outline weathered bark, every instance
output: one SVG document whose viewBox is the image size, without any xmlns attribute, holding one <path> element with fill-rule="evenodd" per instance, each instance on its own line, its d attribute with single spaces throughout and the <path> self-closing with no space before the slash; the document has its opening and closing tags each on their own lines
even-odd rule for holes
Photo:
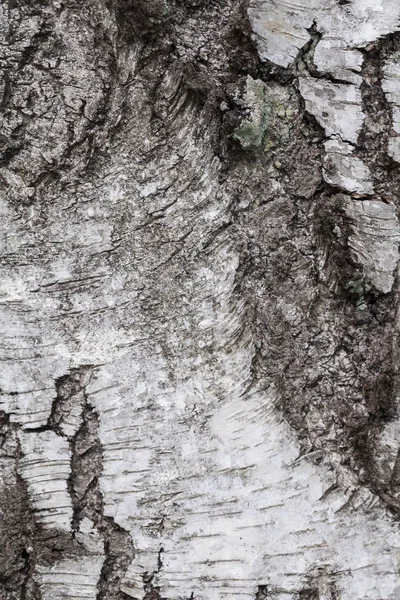
<svg viewBox="0 0 400 600">
<path fill-rule="evenodd" d="M 9 0 L 1 5 L 0 163 L 2 268 L 0 290 L 2 335 L 0 417 L 0 600 L 89 600 L 158 599 L 394 600 L 399 598 L 400 423 L 398 413 L 398 276 L 400 151 L 400 9 L 397 0 L 297 0 L 124 0 L 52 1 Z"/>
</svg>

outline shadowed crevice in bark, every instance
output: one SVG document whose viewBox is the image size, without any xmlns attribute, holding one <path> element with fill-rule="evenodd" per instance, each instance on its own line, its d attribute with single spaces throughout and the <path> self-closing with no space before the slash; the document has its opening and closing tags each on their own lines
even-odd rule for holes
<svg viewBox="0 0 400 600">
<path fill-rule="evenodd" d="M 126 600 L 127 595 L 119 590 L 121 580 L 134 557 L 134 549 L 133 542 L 130 535 L 122 528 L 118 526 L 112 518 L 103 517 L 102 522 L 99 526 L 99 530 L 103 533 L 105 540 L 105 559 L 98 585 L 98 590 L 97 600 Z"/>
<path fill-rule="evenodd" d="M 266 586 L 259 586 L 258 590 L 255 597 L 255 600 L 267 600 L 271 597 L 268 594 L 268 587 Z"/>
<path fill-rule="evenodd" d="M 91 520 L 104 539 L 105 558 L 98 586 L 97 600 L 123 600 L 127 596 L 119 590 L 122 578 L 134 555 L 133 543 L 130 535 L 111 518 L 104 515 L 103 501 L 99 483 L 102 470 L 102 451 L 98 435 L 99 420 L 97 414 L 88 402 L 85 389 L 89 382 L 93 371 L 93 367 L 85 366 L 75 370 L 71 377 L 72 382 L 64 379 L 60 386 L 64 392 L 68 389 L 77 393 L 82 391 L 82 420 L 79 429 L 71 440 L 72 457 L 71 462 L 71 473 L 68 484 L 73 506 L 73 531 L 78 531 L 80 522 L 85 517 Z M 63 417 L 62 407 L 59 420 Z"/>
<path fill-rule="evenodd" d="M 144 600 L 163 600 L 160 594 L 160 588 L 154 585 L 153 581 L 155 576 L 161 571 L 163 564 L 162 562 L 163 548 L 160 548 L 158 555 L 157 567 L 157 571 L 150 574 L 145 574 L 143 578 L 144 587 L 145 593 Z"/>
<path fill-rule="evenodd" d="M 319 595 L 318 590 L 313 589 L 309 588 L 306 588 L 299 593 L 299 600 L 320 600 L 320 596 Z"/>
<path fill-rule="evenodd" d="M 364 51 L 364 58 L 362 71 L 363 83 L 361 87 L 363 111 L 366 115 L 358 142 L 358 150 L 362 158 L 370 168 L 374 181 L 376 196 L 386 202 L 396 202 L 396 197 L 393 193 L 394 188 L 399 182 L 399 170 L 387 154 L 387 146 L 389 134 L 392 127 L 392 112 L 382 88 L 382 78 L 383 56 L 385 52 L 386 40 L 381 40 L 381 42 L 368 51 Z"/>
</svg>

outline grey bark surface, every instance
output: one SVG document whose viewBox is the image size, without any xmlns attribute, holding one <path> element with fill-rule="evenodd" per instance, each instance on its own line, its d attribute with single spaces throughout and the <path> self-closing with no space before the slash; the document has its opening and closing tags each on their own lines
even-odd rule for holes
<svg viewBox="0 0 400 600">
<path fill-rule="evenodd" d="M 400 596 L 399 302 L 398 249 L 400 242 L 400 5 L 394 0 L 92 0 L 4 0 L 0 7 L 1 66 L 0 93 L 1 366 L 0 381 L 0 600 L 397 600 Z"/>
</svg>

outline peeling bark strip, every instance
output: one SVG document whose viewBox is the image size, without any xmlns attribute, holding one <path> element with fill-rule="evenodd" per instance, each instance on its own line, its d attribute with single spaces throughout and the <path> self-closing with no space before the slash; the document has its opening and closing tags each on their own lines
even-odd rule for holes
<svg viewBox="0 0 400 600">
<path fill-rule="evenodd" d="M 397 1 L 283 0 L 107 0 L 36 2 L 21 0 L 3 3 L 0 9 L 1 62 L 0 95 L 1 360 L 0 387 L 0 600 L 233 600 L 397 600 L 400 596 L 398 511 L 400 507 L 400 468 L 398 394 L 399 133 L 400 6 Z"/>
</svg>

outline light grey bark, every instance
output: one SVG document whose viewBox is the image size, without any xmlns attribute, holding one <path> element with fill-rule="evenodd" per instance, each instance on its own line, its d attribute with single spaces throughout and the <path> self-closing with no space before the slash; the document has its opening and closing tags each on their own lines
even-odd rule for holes
<svg viewBox="0 0 400 600">
<path fill-rule="evenodd" d="M 0 386 L 0 600 L 222 600 L 395 600 L 399 598 L 400 423 L 398 413 L 398 277 L 400 153 L 400 6 L 396 0 L 249 0 L 129 0 L 49 1 L 9 0 L 1 5 L 0 182 L 1 241 L 0 316 L 2 331 Z"/>
</svg>

